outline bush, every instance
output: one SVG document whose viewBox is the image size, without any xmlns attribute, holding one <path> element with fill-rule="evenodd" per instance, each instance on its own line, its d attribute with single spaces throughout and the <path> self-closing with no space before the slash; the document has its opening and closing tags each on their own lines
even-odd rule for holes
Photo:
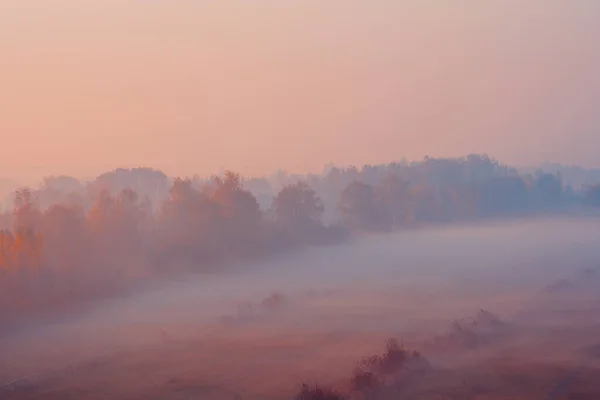
<svg viewBox="0 0 600 400">
<path fill-rule="evenodd" d="M 409 350 L 402 345 L 394 338 L 387 340 L 386 349 L 383 354 L 370 356 L 360 361 L 350 380 L 350 387 L 353 392 L 371 396 L 376 392 L 387 391 L 391 385 L 395 387 L 399 384 L 402 384 L 422 373 L 431 369 L 429 362 L 418 352 Z"/>
<path fill-rule="evenodd" d="M 394 338 L 387 340 L 385 353 L 368 357 L 363 360 L 358 364 L 375 374 L 392 374 L 398 371 L 417 360 L 421 360 L 421 354 L 416 351 L 409 351 Z"/>
<path fill-rule="evenodd" d="M 348 397 L 340 393 L 328 388 L 324 388 L 317 385 L 314 387 L 310 387 L 304 383 L 299 393 L 299 394 L 295 396 L 294 400 L 346 400 Z"/>
<path fill-rule="evenodd" d="M 376 376 L 371 372 L 367 371 L 357 368 L 354 372 L 352 377 L 350 381 L 350 386 L 352 391 L 360 393 L 366 393 L 374 391 L 380 388 L 382 384 Z"/>
</svg>

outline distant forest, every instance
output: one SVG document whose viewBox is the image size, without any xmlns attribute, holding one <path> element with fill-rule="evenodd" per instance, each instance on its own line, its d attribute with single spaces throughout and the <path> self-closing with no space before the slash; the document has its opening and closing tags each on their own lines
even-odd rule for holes
<svg viewBox="0 0 600 400">
<path fill-rule="evenodd" d="M 148 168 L 120 169 L 106 173 L 86 184 L 68 176 L 45 178 L 38 188 L 19 188 L 9 198 L 10 209 L 0 214 L 0 316 L 19 310 L 37 310 L 68 305 L 75 299 L 91 299 L 126 290 L 133 283 L 183 272 L 214 270 L 304 247 L 337 243 L 360 234 L 390 232 L 424 224 L 437 224 L 480 219 L 590 211 L 600 206 L 600 174 L 581 169 L 553 166 L 531 171 L 520 171 L 484 155 L 471 155 L 453 159 L 426 158 L 418 162 L 341 168 L 331 167 L 322 174 L 295 176 L 281 172 L 269 178 L 245 178 L 232 171 L 208 178 L 170 178 L 162 172 Z"/>
</svg>

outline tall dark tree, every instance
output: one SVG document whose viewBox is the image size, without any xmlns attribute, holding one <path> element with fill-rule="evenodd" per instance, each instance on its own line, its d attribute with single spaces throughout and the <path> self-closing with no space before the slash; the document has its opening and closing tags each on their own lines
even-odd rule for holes
<svg viewBox="0 0 600 400">
<path fill-rule="evenodd" d="M 303 229 L 321 225 L 321 218 L 324 211 L 323 203 L 314 190 L 309 185 L 301 181 L 294 184 L 287 185 L 278 193 L 273 202 L 272 209 L 276 222 L 287 229 Z"/>
</svg>

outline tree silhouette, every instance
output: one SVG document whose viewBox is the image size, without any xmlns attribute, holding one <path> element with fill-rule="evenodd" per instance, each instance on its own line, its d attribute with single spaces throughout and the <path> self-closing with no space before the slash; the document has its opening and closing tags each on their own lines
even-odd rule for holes
<svg viewBox="0 0 600 400">
<path fill-rule="evenodd" d="M 316 226 L 320 227 L 322 223 L 321 219 L 324 211 L 323 203 L 316 193 L 309 185 L 304 182 L 299 181 L 294 184 L 286 185 L 277 195 L 273 201 L 272 209 L 276 222 L 286 230 L 290 231 L 297 230 L 303 232 L 308 232 Z"/>
<path fill-rule="evenodd" d="M 341 194 L 338 205 L 338 209 L 342 219 L 343 224 L 353 230 L 375 230 L 381 227 L 380 209 L 378 207 L 378 200 L 375 192 L 372 186 L 362 182 L 354 181 L 347 186 Z"/>
</svg>

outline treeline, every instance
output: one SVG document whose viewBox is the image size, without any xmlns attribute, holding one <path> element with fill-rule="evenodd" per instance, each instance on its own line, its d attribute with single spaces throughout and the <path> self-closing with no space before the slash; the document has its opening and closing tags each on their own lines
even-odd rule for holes
<svg viewBox="0 0 600 400">
<path fill-rule="evenodd" d="M 0 215 L 0 310 L 28 309 L 104 294 L 109 290 L 121 290 L 130 283 L 150 275 L 170 274 L 182 269 L 199 271 L 213 269 L 306 246 L 334 243 L 361 232 L 388 232 L 425 222 L 436 223 L 513 215 L 560 212 L 575 206 L 600 204 L 600 190 L 597 186 L 575 190 L 562 182 L 560 175 L 547 173 L 523 174 L 486 156 L 472 156 L 456 159 L 428 159 L 415 163 L 403 163 L 357 168 L 334 168 L 321 175 L 294 177 L 281 174 L 272 179 L 244 179 L 237 173 L 227 172 L 222 176 L 205 179 L 170 179 L 162 172 L 149 169 L 119 170 L 108 173 L 87 184 L 68 177 L 47 178 L 38 189 L 19 189 L 14 193 L 13 210 Z"/>
</svg>

